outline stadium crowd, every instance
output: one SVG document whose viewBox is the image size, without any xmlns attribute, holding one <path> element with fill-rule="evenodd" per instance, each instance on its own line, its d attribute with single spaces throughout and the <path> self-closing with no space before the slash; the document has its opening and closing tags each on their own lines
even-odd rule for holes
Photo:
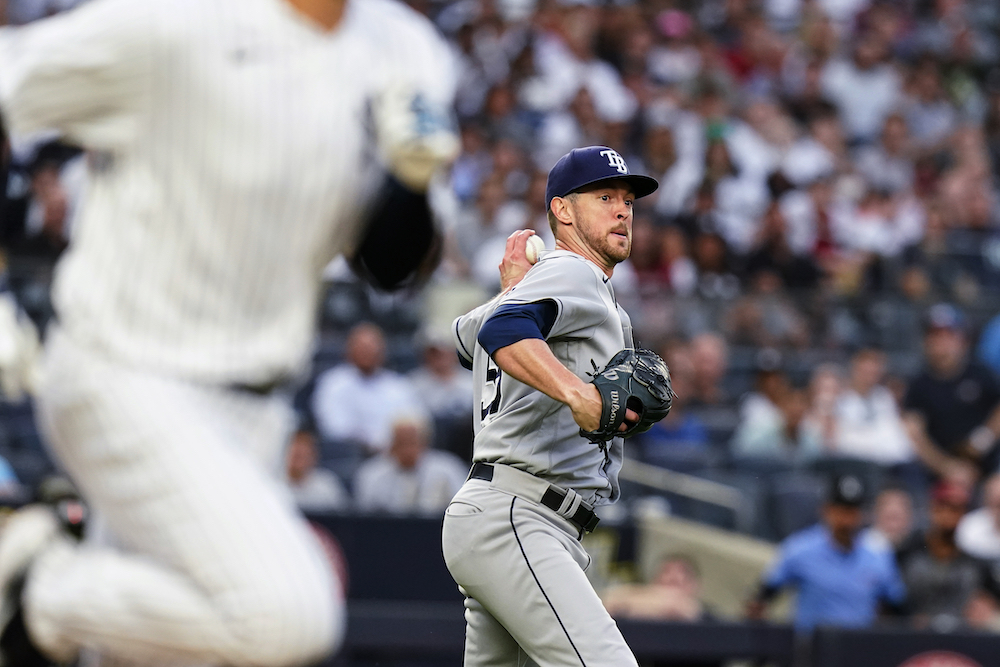
<svg viewBox="0 0 1000 667">
<path fill-rule="evenodd" d="M 443 263 L 419 298 L 382 296 L 362 287 L 340 266 L 331 267 L 315 372 L 298 396 L 303 420 L 288 459 L 293 491 L 305 508 L 438 512 L 462 482 L 471 451 L 471 379 L 455 363 L 447 328 L 452 316 L 495 293 L 505 240 L 515 229 L 532 228 L 553 247 L 544 209 L 545 177 L 555 160 L 573 147 L 597 143 L 618 149 L 634 172 L 656 176 L 661 188 L 636 206 L 632 258 L 612 278 L 640 340 L 662 352 L 672 371 L 678 399 L 668 420 L 627 445 L 630 457 L 738 487 L 759 506 L 752 533 L 776 541 L 831 516 L 823 482 L 844 473 L 856 476 L 868 491 L 862 503 L 873 504 L 875 525 L 857 544 L 893 554 L 907 586 L 955 584 L 943 612 L 934 599 L 912 614 L 917 623 L 952 623 L 997 628 L 1000 613 L 992 576 L 1000 561 L 1000 391 L 1000 144 L 1000 6 L 988 0 L 411 0 L 451 41 L 459 75 L 456 111 L 463 151 L 432 194 L 447 237 Z M 9 285 L 39 325 L 50 316 L 46 290 L 52 262 L 71 240 L 74 207 L 85 188 L 85 156 L 46 137 L 15 143 L 0 238 L 7 252 Z M 8 422 L 1 435 L 0 492 L 46 471 L 24 453 L 37 442 Z M 73 2 L 6 0 L 7 21 L 20 24 L 63 9 Z M 711 522 L 715 516 L 677 496 L 668 498 L 673 511 Z M 664 581 L 697 578 L 684 558 L 666 563 Z M 646 491 L 626 486 L 625 504 Z M 677 606 L 700 616 L 702 607 L 692 602 Z M 767 585 L 785 584 L 787 569 Z"/>
</svg>

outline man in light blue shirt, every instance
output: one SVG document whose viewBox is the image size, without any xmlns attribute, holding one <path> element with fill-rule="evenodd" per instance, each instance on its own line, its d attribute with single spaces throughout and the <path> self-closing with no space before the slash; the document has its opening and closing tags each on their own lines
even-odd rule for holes
<svg viewBox="0 0 1000 667">
<path fill-rule="evenodd" d="M 866 495 L 862 481 L 854 475 L 843 475 L 834 479 L 823 512 L 822 523 L 790 536 L 782 544 L 776 561 L 764 575 L 760 591 L 748 606 L 748 616 L 755 619 L 762 616 L 767 602 L 786 586 L 797 589 L 798 599 L 794 622 L 797 629 L 810 630 L 819 625 L 830 625 L 842 627 L 866 627 L 873 624 L 882 605 L 889 609 L 899 609 L 905 600 L 905 589 L 891 553 L 876 552 L 856 538 L 863 519 L 861 507 Z"/>
</svg>

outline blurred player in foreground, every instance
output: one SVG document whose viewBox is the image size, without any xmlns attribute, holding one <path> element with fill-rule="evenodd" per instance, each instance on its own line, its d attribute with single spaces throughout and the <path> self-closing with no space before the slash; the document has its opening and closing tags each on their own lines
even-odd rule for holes
<svg viewBox="0 0 1000 667">
<path fill-rule="evenodd" d="M 77 232 L 57 271 L 54 295 L 58 323 L 48 333 L 38 399 L 41 426 L 54 453 L 108 527 L 117 547 L 78 548 L 60 537 L 50 512 L 34 506 L 14 517 L 0 537 L 0 646 L 4 667 L 71 661 L 84 646 L 112 659 L 158 664 L 288 666 L 315 662 L 338 646 L 344 615 L 339 583 L 280 484 L 281 450 L 294 423 L 283 386 L 308 366 L 323 266 L 345 252 L 378 284 L 391 287 L 418 270 L 435 243 L 425 192 L 434 169 L 452 157 L 458 145 L 449 120 L 453 78 L 447 48 L 424 18 L 393 0 L 94 0 L 74 11 L 21 28 L 0 30 L 0 111 L 11 134 L 53 127 L 90 151 L 90 184 Z"/>
<path fill-rule="evenodd" d="M 455 321 L 456 342 L 462 361 L 474 371 L 476 416 L 473 466 L 470 477 L 445 512 L 442 547 L 448 568 L 466 597 L 465 667 L 532 664 L 601 667 L 635 666 L 637 661 L 584 573 L 590 559 L 579 540 L 598 523 L 593 507 L 619 499 L 618 473 L 624 456 L 621 435 L 648 428 L 667 412 L 672 394 L 665 365 L 643 379 L 659 389 L 659 399 L 634 403 L 631 382 L 639 382 L 642 351 L 634 350 L 630 320 L 617 303 L 610 280 L 615 267 L 630 255 L 634 199 L 652 193 L 658 185 L 654 179 L 629 173 L 625 162 L 616 151 L 600 146 L 577 149 L 560 159 L 548 175 L 546 203 L 557 246 L 531 266 L 527 254 L 530 231 L 511 235 L 501 269 L 502 295 Z M 602 389 L 605 380 L 626 384 Z"/>
</svg>

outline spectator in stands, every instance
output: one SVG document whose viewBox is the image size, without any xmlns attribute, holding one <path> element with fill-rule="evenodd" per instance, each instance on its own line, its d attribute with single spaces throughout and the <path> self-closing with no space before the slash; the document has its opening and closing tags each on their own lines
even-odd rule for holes
<svg viewBox="0 0 1000 667">
<path fill-rule="evenodd" d="M 995 563 L 1000 562 L 1000 473 L 995 473 L 986 480 L 982 489 L 983 506 L 967 514 L 961 519 L 956 532 L 956 543 L 961 550 L 978 559 Z"/>
<path fill-rule="evenodd" d="M 690 379 L 688 402 L 693 407 L 705 407 L 726 406 L 733 401 L 722 384 L 728 371 L 729 357 L 728 346 L 724 337 L 715 332 L 703 332 L 693 337 L 689 347 L 693 373 Z"/>
<path fill-rule="evenodd" d="M 880 612 L 880 605 L 897 609 L 905 600 L 905 589 L 893 558 L 887 553 L 873 550 L 856 537 L 863 521 L 862 505 L 865 499 L 865 488 L 860 478 L 852 475 L 841 475 L 832 481 L 820 524 L 790 536 L 782 543 L 776 560 L 765 574 L 759 591 L 746 607 L 749 619 L 762 619 L 767 604 L 784 587 L 796 588 L 798 594 L 794 622 L 798 630 L 810 630 L 819 625 L 832 625 L 842 627 L 868 627 L 874 623 Z"/>
<path fill-rule="evenodd" d="M 767 267 L 762 267 L 749 277 L 750 292 L 735 302 L 726 314 L 723 323 L 726 332 L 732 342 L 759 347 L 806 347 L 809 342 L 809 333 L 806 320 L 784 288 L 780 274 Z"/>
<path fill-rule="evenodd" d="M 837 398 L 835 410 L 836 420 L 833 442 L 833 450 L 837 455 L 873 461 L 884 466 L 895 466 L 909 463 L 914 459 L 913 449 L 892 393 L 882 383 L 886 369 L 885 353 L 872 348 L 866 348 L 855 353 L 851 360 L 849 382 Z"/>
<path fill-rule="evenodd" d="M 789 226 L 779 202 L 772 201 L 763 216 L 751 251 L 746 260 L 746 271 L 752 276 L 766 271 L 775 273 L 780 279 L 783 286 L 799 289 L 807 289 L 816 287 L 820 276 L 819 268 L 809 254 L 801 255 L 796 253 L 791 246 L 789 235 Z"/>
<path fill-rule="evenodd" d="M 615 619 L 626 618 L 653 620 L 694 622 L 712 618 L 701 599 L 701 573 L 695 561 L 687 554 L 675 553 L 664 556 L 659 563 L 652 581 L 647 584 L 630 584 L 613 587 L 604 592 L 602 599 L 607 610 Z"/>
<path fill-rule="evenodd" d="M 816 366 L 811 374 L 807 391 L 808 401 L 808 407 L 805 419 L 817 433 L 823 455 L 829 455 L 833 449 L 833 443 L 837 424 L 836 407 L 837 399 L 841 392 L 843 385 L 843 373 L 841 367 L 836 364 L 829 363 Z"/>
<path fill-rule="evenodd" d="M 835 59 L 826 64 L 822 73 L 822 85 L 825 96 L 837 105 L 848 139 L 858 142 L 867 142 L 876 138 L 886 118 L 898 105 L 901 92 L 901 81 L 893 67 L 886 61 L 888 54 L 886 44 L 875 34 L 870 33 L 859 36 L 854 45 L 851 59 Z"/>
<path fill-rule="evenodd" d="M 862 148 L 857 153 L 856 162 L 859 173 L 865 178 L 872 187 L 895 193 L 912 191 L 915 178 L 915 165 L 909 144 L 910 140 L 906 120 L 902 114 L 892 113 L 886 120 L 883 126 L 880 141 L 873 145 Z"/>
<path fill-rule="evenodd" d="M 817 103 L 811 110 L 808 122 L 809 133 L 796 141 L 784 156 L 781 166 L 781 172 L 794 186 L 803 187 L 817 180 L 846 171 L 848 155 L 840 120 L 834 107 L 828 103 Z"/>
<path fill-rule="evenodd" d="M 910 536 L 913 529 L 913 500 L 905 489 L 889 487 L 881 491 L 875 501 L 872 525 L 861 534 L 860 539 L 865 545 L 874 550 L 894 555 L 904 541 Z"/>
<path fill-rule="evenodd" d="M 331 471 L 318 466 L 318 453 L 315 429 L 309 421 L 302 421 L 290 441 L 287 456 L 287 471 L 289 487 L 296 503 L 303 511 L 325 511 L 345 509 L 349 504 L 349 495 L 340 479 Z"/>
<path fill-rule="evenodd" d="M 358 447 L 366 454 L 385 451 L 390 444 L 392 415 L 412 406 L 415 400 L 408 384 L 403 376 L 385 368 L 386 342 L 380 327 L 370 323 L 361 323 L 352 328 L 346 341 L 346 362 L 323 373 L 317 380 L 312 400 L 312 412 L 315 416 L 319 434 L 323 439 Z"/>
<path fill-rule="evenodd" d="M 780 459 L 795 463 L 810 461 L 821 453 L 821 435 L 815 423 L 805 420 L 809 400 L 803 390 L 792 387 L 786 374 L 780 367 L 780 355 L 770 349 L 759 354 L 754 391 L 744 397 L 740 407 L 740 421 L 733 436 L 732 452 L 739 457 Z"/>
<path fill-rule="evenodd" d="M 997 438 L 1000 433 L 1000 388 L 995 378 L 987 369 L 972 362 L 969 357 L 965 317 L 959 310 L 950 304 L 937 304 L 929 309 L 925 319 L 925 368 L 911 383 L 904 402 L 904 415 L 915 450 L 927 468 L 935 475 L 956 478 L 967 484 L 974 482 L 982 471 L 996 471 L 998 461 Z"/>
<path fill-rule="evenodd" d="M 366 461 L 358 470 L 354 482 L 355 501 L 358 509 L 369 512 L 386 512 L 396 514 L 433 514 L 442 512 L 465 481 L 468 473 L 468 467 L 451 453 L 430 449 L 431 426 L 425 415 L 413 413 L 396 416 L 391 428 L 392 440 L 387 452 Z"/>
<path fill-rule="evenodd" d="M 709 443 L 708 431 L 699 417 L 687 409 L 694 370 L 689 344 L 679 343 L 670 346 L 663 351 L 663 357 L 669 367 L 675 396 L 670 413 L 666 418 L 656 424 L 647 432 L 638 437 L 642 448 L 643 459 L 650 463 L 671 467 L 672 462 L 677 461 L 678 457 L 693 456 L 696 460 L 703 461 L 705 450 Z"/>
<path fill-rule="evenodd" d="M 453 342 L 448 331 L 425 328 L 420 334 L 423 350 L 423 364 L 406 376 L 416 398 L 433 420 L 435 427 L 435 446 L 453 453 L 471 462 L 473 385 L 472 375 L 464 371 L 459 365 Z"/>
<path fill-rule="evenodd" d="M 905 97 L 902 104 L 903 112 L 915 144 L 923 150 L 931 151 L 940 148 L 956 128 L 959 121 L 959 114 L 946 95 L 941 78 L 941 64 L 932 55 L 928 54 L 922 57 L 912 70 Z"/>
<path fill-rule="evenodd" d="M 929 510 L 929 525 L 925 532 L 914 534 L 901 545 L 897 555 L 898 566 L 907 589 L 907 611 L 914 626 L 942 631 L 951 630 L 962 624 L 966 608 L 989 583 L 983 564 L 960 549 L 956 542 L 956 530 L 968 507 L 969 495 L 965 487 L 955 482 L 941 481 L 933 488 Z"/>
</svg>

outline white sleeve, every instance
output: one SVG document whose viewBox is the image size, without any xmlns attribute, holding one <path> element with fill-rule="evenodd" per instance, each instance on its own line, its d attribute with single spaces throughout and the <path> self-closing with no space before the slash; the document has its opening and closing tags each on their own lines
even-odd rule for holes
<svg viewBox="0 0 1000 667">
<path fill-rule="evenodd" d="M 455 94 L 458 68 L 452 52 L 433 24 L 425 17 L 409 7 L 394 0 L 366 0 L 374 11 L 379 13 L 379 20 L 370 38 L 376 40 L 383 55 L 376 79 L 376 85 L 383 89 L 390 86 L 411 86 L 424 95 L 427 100 L 439 104 L 450 106 Z"/>
<path fill-rule="evenodd" d="M 22 134 L 45 129 L 59 130 L 70 139 L 92 148 L 113 148 L 132 137 L 136 129 L 135 110 L 145 102 L 145 93 L 149 88 L 154 12 L 151 0 L 93 0 L 72 11 L 18 28 L 0 28 L 0 108 L 12 132 Z"/>
</svg>

